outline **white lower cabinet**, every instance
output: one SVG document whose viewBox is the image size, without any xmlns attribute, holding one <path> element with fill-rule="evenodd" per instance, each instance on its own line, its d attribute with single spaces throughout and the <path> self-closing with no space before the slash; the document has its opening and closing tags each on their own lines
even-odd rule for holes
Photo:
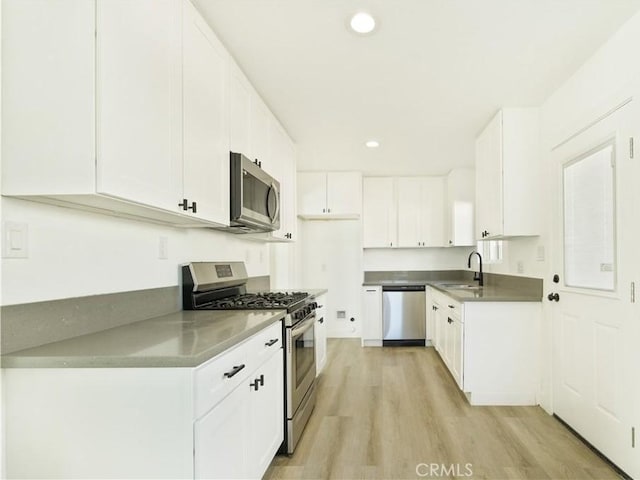
<svg viewBox="0 0 640 480">
<path fill-rule="evenodd" d="M 249 407 L 249 397 L 246 386 L 242 385 L 232 392 L 226 399 L 211 410 L 202 418 L 194 423 L 194 478 L 217 478 L 226 479 L 246 477 L 247 456 L 245 450 L 245 445 L 250 436 L 247 414 Z"/>
<path fill-rule="evenodd" d="M 539 302 L 466 302 L 462 304 L 441 292 L 433 291 L 431 304 L 427 309 L 433 313 L 434 333 L 433 344 L 458 386 L 466 395 L 471 405 L 536 405 L 538 392 L 539 358 L 539 327 L 541 307 Z"/>
<path fill-rule="evenodd" d="M 6 441 L 6 473 L 8 478 L 134 478 L 257 479 L 263 476 L 284 438 L 284 410 L 282 324 L 277 321 L 246 340 L 195 368 L 12 368 L 3 370 L 3 383 Z"/>
<path fill-rule="evenodd" d="M 382 346 L 383 330 L 382 307 L 382 286 L 365 286 L 362 291 L 363 313 L 362 336 L 362 346 Z"/>
<path fill-rule="evenodd" d="M 326 364 L 327 360 L 327 329 L 326 325 L 327 317 L 327 312 L 326 295 L 322 295 L 315 298 L 318 305 L 316 311 L 316 322 L 314 328 L 315 345 L 316 365 L 316 376 L 320 375 Z"/>
</svg>

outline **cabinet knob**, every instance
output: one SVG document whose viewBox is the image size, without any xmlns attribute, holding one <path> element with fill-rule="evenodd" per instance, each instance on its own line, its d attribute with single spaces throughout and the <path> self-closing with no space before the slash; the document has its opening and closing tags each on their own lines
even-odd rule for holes
<svg viewBox="0 0 640 480">
<path fill-rule="evenodd" d="M 324 207 L 322 211 L 324 213 L 326 213 L 326 209 Z"/>
<path fill-rule="evenodd" d="M 453 323 L 453 320 L 449 317 L 448 316 L 447 321 L 450 325 L 451 324 Z"/>
<path fill-rule="evenodd" d="M 192 202 L 191 206 L 189 206 L 186 208 L 192 210 L 193 213 L 197 213 L 197 205 L 195 201 L 193 202 Z"/>
<path fill-rule="evenodd" d="M 260 386 L 264 386 L 264 374 L 261 374 L 259 378 L 255 380 L 260 382 Z"/>
<path fill-rule="evenodd" d="M 549 301 L 552 301 L 559 302 L 560 297 L 558 293 L 550 293 L 547 298 L 548 298 Z"/>
<path fill-rule="evenodd" d="M 183 198 L 182 202 L 177 205 L 180 207 L 182 207 L 183 210 L 186 211 L 189 209 L 188 204 L 188 200 L 185 198 Z"/>
<path fill-rule="evenodd" d="M 328 207 L 327 212 L 330 213 L 331 211 L 330 207 L 329 209 Z"/>
<path fill-rule="evenodd" d="M 250 383 L 250 387 L 253 387 L 254 391 L 258 391 L 260 385 L 259 383 L 259 379 L 254 379 L 254 383 Z"/>
</svg>

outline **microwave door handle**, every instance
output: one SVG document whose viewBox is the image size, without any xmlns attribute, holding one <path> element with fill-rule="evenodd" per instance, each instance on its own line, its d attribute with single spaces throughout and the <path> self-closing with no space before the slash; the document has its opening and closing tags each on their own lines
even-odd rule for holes
<svg viewBox="0 0 640 480">
<path fill-rule="evenodd" d="M 280 201 L 277 188 L 275 184 L 272 183 L 270 188 L 270 192 L 272 192 L 275 196 L 275 200 L 276 204 L 275 211 L 272 216 L 270 214 L 270 219 L 272 223 L 278 218 L 278 216 L 280 208 Z"/>
</svg>

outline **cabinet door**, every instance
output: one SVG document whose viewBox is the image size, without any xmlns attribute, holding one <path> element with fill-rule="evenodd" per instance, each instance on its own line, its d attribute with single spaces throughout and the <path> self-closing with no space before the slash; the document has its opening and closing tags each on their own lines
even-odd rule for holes
<svg viewBox="0 0 640 480">
<path fill-rule="evenodd" d="M 327 196 L 327 174 L 324 172 L 302 172 L 297 174 L 298 184 L 297 192 L 298 204 L 298 212 L 302 215 L 319 215 L 326 214 Z"/>
<path fill-rule="evenodd" d="M 184 183 L 183 196 L 191 204 L 197 201 L 197 216 L 224 225 L 229 223 L 229 142 L 226 94 L 228 59 L 226 52 L 207 24 L 189 1 L 185 1 L 183 15 L 183 109 L 184 132 L 183 139 L 183 179 Z"/>
<path fill-rule="evenodd" d="M 397 246 L 396 235 L 396 230 L 397 226 L 396 219 L 397 211 L 394 184 L 394 179 L 390 177 L 367 177 L 363 179 L 363 244 L 364 248 L 389 248 Z"/>
<path fill-rule="evenodd" d="M 246 78 L 236 65 L 230 66 L 229 85 L 229 110 L 230 114 L 229 123 L 229 138 L 231 151 L 241 153 L 250 158 L 251 158 L 250 127 L 252 90 L 250 84 Z"/>
<path fill-rule="evenodd" d="M 488 232 L 489 236 L 502 235 L 502 229 L 502 115 L 500 111 L 488 125 L 476 141 L 476 225 L 477 239 L 482 239 L 482 232 Z"/>
<path fill-rule="evenodd" d="M 439 354 L 444 360 L 444 347 L 446 339 L 446 318 L 443 313 L 440 303 L 434 300 L 433 307 L 434 305 L 434 313 L 435 335 L 435 347 Z"/>
<path fill-rule="evenodd" d="M 363 288 L 363 314 L 362 337 L 362 342 L 363 346 L 381 346 L 383 333 L 382 310 L 382 287 L 378 286 L 368 286 Z"/>
<path fill-rule="evenodd" d="M 281 348 L 246 381 L 248 383 L 259 383 L 258 391 L 249 386 L 249 409 L 247 413 L 249 417 L 249 425 L 246 439 L 248 450 L 246 461 L 248 478 L 262 478 L 265 472 L 283 441 L 284 437 L 284 427 L 283 364 L 284 360 L 282 350 Z"/>
<path fill-rule="evenodd" d="M 421 205 L 422 209 L 420 217 L 420 241 L 423 247 L 440 247 L 445 246 L 444 233 L 445 222 L 444 215 L 445 187 L 444 178 L 440 177 L 425 177 L 421 179 L 422 197 Z"/>
<path fill-rule="evenodd" d="M 179 199 L 182 195 L 182 132 L 181 37 L 182 9 L 180 0 L 98 0 L 96 6 L 97 36 L 96 60 L 97 152 L 97 192 L 177 212 Z"/>
<path fill-rule="evenodd" d="M 317 322 L 316 320 L 314 335 L 315 333 L 316 361 L 316 376 L 320 375 L 326 363 L 327 357 L 327 337 L 326 328 L 327 316 L 326 295 L 322 295 L 316 299 L 318 306 L 316 312 Z"/>
<path fill-rule="evenodd" d="M 327 361 L 327 315 L 326 298 L 323 296 L 322 298 L 318 298 L 318 303 L 322 302 L 323 307 L 321 308 L 319 304 L 316 314 L 317 319 L 315 325 L 315 332 L 314 330 L 316 345 L 316 377 L 321 374 Z"/>
<path fill-rule="evenodd" d="M 257 95 L 253 95 L 251 99 L 250 136 L 250 142 L 251 146 L 249 154 L 250 160 L 259 160 L 265 170 L 269 172 L 271 165 L 269 138 L 269 123 L 271 114 L 268 109 Z"/>
<path fill-rule="evenodd" d="M 271 148 L 271 155 L 272 159 L 268 173 L 280 182 L 280 229 L 272 233 L 272 237 L 289 240 L 289 236 L 293 231 L 293 227 L 296 222 L 295 215 L 295 156 L 293 147 L 287 135 L 273 117 L 270 122 L 270 134 L 269 141 Z"/>
<path fill-rule="evenodd" d="M 460 168 L 452 170 L 449 174 L 446 182 L 447 202 L 445 214 L 445 231 L 448 235 L 446 243 L 450 246 L 475 246 L 474 215 L 475 189 L 475 169 Z"/>
<path fill-rule="evenodd" d="M 463 335 L 464 328 L 460 318 L 456 316 L 452 316 L 453 322 L 450 327 L 450 331 L 452 338 L 451 362 L 450 366 L 451 372 L 458 385 L 462 390 L 463 387 L 463 350 L 464 352 L 463 343 L 464 338 Z"/>
<path fill-rule="evenodd" d="M 248 430 L 248 420 L 249 404 L 248 385 L 244 382 L 227 397 L 202 418 L 194 423 L 194 478 L 199 479 L 243 479 L 248 478 L 247 461 L 245 450 L 246 443 L 251 434 Z M 271 415 L 277 416 L 277 412 L 271 412 Z"/>
<path fill-rule="evenodd" d="M 95 193 L 95 3 L 84 0 L 48 1 L 2 0 L 2 21 L 2 195 L 41 194 L 80 194 Z"/>
<path fill-rule="evenodd" d="M 360 172 L 327 172 L 327 213 L 337 215 L 346 215 L 351 214 L 356 215 L 360 215 L 362 210 L 362 178 Z"/>
<path fill-rule="evenodd" d="M 402 177 L 397 179 L 397 201 L 398 247 L 412 247 L 417 248 L 422 246 L 423 240 L 421 236 L 421 223 L 424 209 L 423 200 L 423 179 L 418 177 L 414 178 L 406 178 Z"/>
</svg>

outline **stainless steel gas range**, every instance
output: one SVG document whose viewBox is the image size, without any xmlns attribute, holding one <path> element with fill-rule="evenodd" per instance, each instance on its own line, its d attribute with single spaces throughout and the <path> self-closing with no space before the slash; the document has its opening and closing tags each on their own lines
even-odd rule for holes
<svg viewBox="0 0 640 480">
<path fill-rule="evenodd" d="M 315 311 L 317 305 L 307 292 L 269 292 L 247 293 L 246 285 L 248 276 L 243 262 L 194 262 L 182 266 L 182 293 L 184 310 L 222 310 L 281 309 L 287 311 L 283 325 L 284 350 L 285 420 L 284 442 L 281 451 L 292 455 L 316 403 L 315 379 L 316 375 L 314 325 L 316 320 Z"/>
</svg>

